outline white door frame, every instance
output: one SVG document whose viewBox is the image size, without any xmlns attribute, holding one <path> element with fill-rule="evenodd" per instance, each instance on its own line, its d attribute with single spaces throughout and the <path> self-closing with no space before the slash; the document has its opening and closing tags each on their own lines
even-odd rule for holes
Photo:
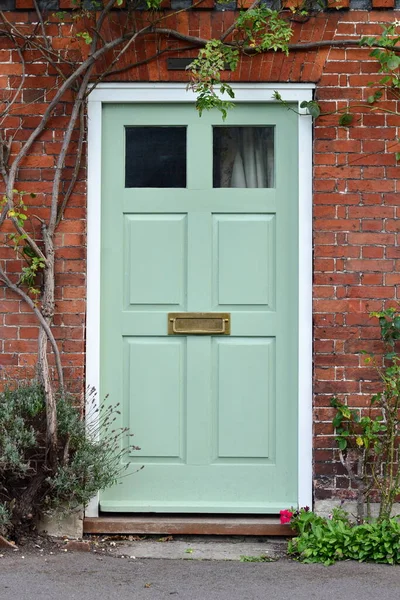
<svg viewBox="0 0 400 600">
<path fill-rule="evenodd" d="M 299 319 L 299 373 L 298 386 L 299 394 L 298 419 L 298 506 L 312 506 L 312 120 L 300 106 L 300 102 L 311 100 L 315 86 L 311 84 L 238 83 L 233 85 L 236 103 L 274 103 L 273 93 L 276 89 L 286 102 L 297 103 L 299 114 L 298 121 L 299 189 Z M 186 85 L 182 83 L 105 83 L 99 85 L 91 92 L 88 102 L 88 199 L 87 222 L 87 311 L 86 334 L 86 385 L 99 390 L 100 374 L 100 268 L 101 246 L 101 181 L 102 103 L 149 103 L 186 102 L 195 100 L 195 93 L 186 90 Z M 99 497 L 95 496 L 85 510 L 86 516 L 98 517 Z M 91 410 L 92 419 L 95 413 Z"/>
</svg>

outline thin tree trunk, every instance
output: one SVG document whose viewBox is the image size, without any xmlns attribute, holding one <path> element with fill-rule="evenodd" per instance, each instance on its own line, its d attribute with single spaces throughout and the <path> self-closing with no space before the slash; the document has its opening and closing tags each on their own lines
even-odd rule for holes
<svg viewBox="0 0 400 600">
<path fill-rule="evenodd" d="M 26 529 L 28 531 L 32 529 L 32 520 L 36 513 L 37 507 L 43 505 L 43 498 L 46 488 L 44 483 L 47 476 L 47 472 L 43 470 L 33 478 L 32 478 L 16 500 L 15 506 L 13 510 L 12 521 L 14 528 L 19 534 L 23 534 Z"/>
<path fill-rule="evenodd" d="M 365 451 L 358 457 L 357 472 L 357 519 L 359 524 L 363 524 L 365 517 L 365 487 L 364 483 L 365 471 L 365 464 L 366 456 Z"/>
<path fill-rule="evenodd" d="M 56 469 L 57 461 L 57 413 L 56 396 L 54 388 L 52 375 L 48 360 L 48 337 L 43 327 L 40 327 L 38 342 L 38 365 L 39 377 L 44 389 L 46 404 L 46 458 L 47 466 L 52 470 Z M 55 300 L 54 246 L 52 238 L 48 233 L 47 227 L 43 224 L 42 230 L 46 256 L 48 263 L 44 270 L 44 277 L 42 303 L 42 313 L 49 327 L 51 326 L 54 314 Z"/>
</svg>

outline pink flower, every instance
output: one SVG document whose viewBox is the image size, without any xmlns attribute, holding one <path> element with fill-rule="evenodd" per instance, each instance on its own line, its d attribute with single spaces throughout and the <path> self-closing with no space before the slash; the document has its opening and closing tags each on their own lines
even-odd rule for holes
<svg viewBox="0 0 400 600">
<path fill-rule="evenodd" d="M 293 513 L 289 510 L 281 510 L 280 513 L 280 522 L 281 524 L 285 524 L 290 523 Z"/>
</svg>

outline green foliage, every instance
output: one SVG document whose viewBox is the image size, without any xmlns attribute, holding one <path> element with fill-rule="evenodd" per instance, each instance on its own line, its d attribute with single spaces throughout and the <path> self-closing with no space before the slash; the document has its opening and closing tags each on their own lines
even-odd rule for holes
<svg viewBox="0 0 400 600">
<path fill-rule="evenodd" d="M 370 562 L 390 564 L 400 564 L 400 522 L 395 518 L 383 520 L 361 525 L 351 523 L 346 513 L 340 509 L 334 509 L 333 513 L 331 518 L 324 518 L 302 508 L 292 519 L 291 524 L 298 534 L 288 545 L 288 553 L 302 562 L 309 563 L 322 563 L 328 566 L 340 560 L 356 560 L 362 562 Z"/>
<path fill-rule="evenodd" d="M 76 37 L 83 39 L 86 44 L 89 45 L 91 44 L 93 40 L 91 35 L 86 31 L 82 31 L 84 32 L 80 32 L 76 33 Z"/>
<path fill-rule="evenodd" d="M 29 193 L 23 191 L 18 191 L 17 189 L 13 189 L 13 193 L 16 197 L 16 199 L 13 198 L 12 204 L 10 204 L 6 196 L 3 196 L 1 203 L 4 206 L 8 204 L 9 208 L 7 216 L 15 220 L 19 227 L 23 228 L 28 217 L 26 213 L 28 209 L 24 201 L 24 197 Z M 36 198 L 36 194 L 30 192 L 29 195 L 32 198 Z"/>
<path fill-rule="evenodd" d="M 341 452 L 341 459 L 351 479 L 358 486 L 358 505 L 361 509 L 373 490 L 377 495 L 380 503 L 379 520 L 386 520 L 390 518 L 395 500 L 400 493 L 400 472 L 397 461 L 400 443 L 400 357 L 395 350 L 395 344 L 400 338 L 400 314 L 394 307 L 383 311 L 371 313 L 371 317 L 378 318 L 382 340 L 389 350 L 383 356 L 380 362 L 375 357 L 366 355 L 365 363 L 373 365 L 382 384 L 382 390 L 371 397 L 368 409 L 363 412 L 351 408 L 337 398 L 332 398 L 331 405 L 337 411 L 333 419 L 336 441 Z M 358 516 L 361 521 L 364 515 L 361 511 Z"/>
<path fill-rule="evenodd" d="M 365 36 L 359 41 L 361 46 L 376 47 L 371 51 L 370 56 L 378 60 L 380 64 L 380 72 L 387 74 L 379 80 L 378 84 L 384 86 L 399 87 L 399 80 L 398 73 L 393 73 L 400 68 L 400 58 L 396 52 L 396 47 L 400 41 L 400 37 L 397 32 L 398 26 L 397 21 L 390 24 L 382 26 L 384 32 L 379 36 Z"/>
<path fill-rule="evenodd" d="M 58 439 L 58 462 L 53 471 L 46 464 L 45 446 L 46 426 L 46 409 L 43 389 L 35 383 L 12 389 L 8 388 L 0 394 L 0 529 L 18 529 L 24 521 L 44 512 L 49 512 L 61 508 L 67 511 L 86 504 L 96 492 L 114 485 L 127 471 L 129 464 L 124 458 L 137 447 L 130 445 L 127 429 L 113 429 L 118 412 L 114 407 L 96 409 L 92 395 L 92 405 L 97 417 L 96 425 L 87 426 L 81 418 L 80 412 L 69 397 L 59 397 L 57 403 Z"/>
<path fill-rule="evenodd" d="M 25 203 L 24 198 L 28 193 L 14 189 L 13 193 L 16 198 L 13 198 L 13 202 L 8 211 L 7 216 L 15 221 L 20 230 L 16 232 L 8 234 L 7 236 L 13 246 L 14 251 L 26 262 L 26 266 L 22 267 L 19 284 L 28 286 L 28 293 L 35 297 L 39 295 L 40 291 L 36 286 L 36 282 L 39 272 L 45 268 L 45 263 L 41 257 L 37 256 L 30 246 L 27 242 L 28 236 L 24 228 L 28 219 L 28 208 Z M 4 196 L 1 202 L 3 206 L 10 205 L 6 196 Z M 31 199 L 37 196 L 33 193 L 29 193 Z"/>
<path fill-rule="evenodd" d="M 35 286 L 36 282 L 36 278 L 39 272 L 44 269 L 45 265 L 42 259 L 36 256 L 32 256 L 30 262 L 29 266 L 22 267 L 20 279 L 20 283 L 27 286 L 29 293 L 36 296 L 40 294 L 40 290 Z M 23 249 L 23 253 L 27 253 L 28 246 Z"/>
<path fill-rule="evenodd" d="M 270 9 L 263 5 L 261 5 L 240 14 L 236 22 L 236 38 L 238 38 L 241 45 L 248 46 L 258 52 L 263 52 L 269 50 L 282 51 L 288 56 L 288 45 L 293 34 L 293 32 L 290 21 L 281 17 L 279 11 Z"/>
<path fill-rule="evenodd" d="M 113 430 L 113 424 L 119 412 L 116 407 L 101 407 L 98 413 L 98 421 L 94 427 L 88 427 L 80 417 L 79 413 L 68 398 L 61 398 L 57 405 L 58 431 L 59 437 L 68 445 L 69 459 L 60 462 L 57 472 L 48 481 L 50 488 L 48 502 L 50 507 L 57 507 L 61 504 L 71 509 L 81 505 L 86 505 L 97 491 L 116 485 L 118 481 L 126 472 L 130 466 L 130 462 L 124 462 L 124 458 L 129 452 L 138 448 L 129 443 L 129 434 L 127 428 Z"/>
<path fill-rule="evenodd" d="M 12 472 L 15 477 L 23 476 L 30 468 L 30 451 L 40 442 L 36 426 L 37 417 L 43 413 L 45 408 L 43 394 L 41 388 L 35 384 L 28 387 L 22 387 L 16 390 L 7 389 L 0 394 L 0 482 L 2 473 Z"/>
<path fill-rule="evenodd" d="M 354 118 L 354 114 L 353 116 L 352 114 L 347 112 L 339 116 L 339 125 L 346 127 L 350 126 L 353 122 Z"/>
<path fill-rule="evenodd" d="M 387 431 L 387 427 L 383 420 L 382 414 L 377 414 L 373 417 L 367 415 L 360 417 L 359 411 L 351 409 L 336 398 L 332 398 L 330 403 L 332 407 L 336 408 L 337 412 L 333 420 L 333 425 L 335 429 L 336 439 L 339 447 L 343 452 L 352 443 L 359 448 L 372 449 L 376 452 L 381 452 L 382 448 L 380 442 L 381 434 Z"/>
<path fill-rule="evenodd" d="M 400 315 L 395 308 L 391 307 L 383 311 L 369 313 L 371 317 L 378 318 L 381 331 L 381 336 L 383 341 L 393 347 L 396 341 L 400 340 Z"/>
<path fill-rule="evenodd" d="M 11 519 L 11 515 L 9 510 L 6 504 L 0 502 L 0 534 L 5 534 L 9 525 Z"/>
<path fill-rule="evenodd" d="M 300 108 L 306 108 L 311 116 L 314 118 L 318 118 L 319 117 L 321 113 L 321 109 L 319 104 L 318 103 L 318 102 L 311 100 L 313 101 L 302 101 L 300 105 Z"/>
<path fill-rule="evenodd" d="M 384 75 L 376 81 L 371 81 L 368 85 L 377 89 L 367 98 L 367 103 L 371 106 L 371 110 L 382 110 L 382 112 L 392 114 L 398 114 L 399 113 L 385 108 L 381 108 L 376 104 L 383 96 L 385 91 L 390 90 L 392 96 L 400 100 L 400 57 L 398 54 L 398 45 L 400 41 L 400 37 L 398 34 L 399 21 L 395 21 L 388 25 L 382 25 L 383 31 L 380 36 L 365 36 L 360 41 L 360 45 L 370 47 L 374 47 L 369 56 L 376 59 L 380 65 L 379 72 Z M 396 160 L 400 160 L 400 153 L 395 152 Z"/>
<path fill-rule="evenodd" d="M 59 11 L 54 13 L 53 12 L 53 16 L 59 20 L 60 21 L 64 21 L 68 15 L 69 14 L 65 11 Z"/>
<path fill-rule="evenodd" d="M 196 106 L 200 116 L 204 110 L 210 110 L 215 108 L 221 112 L 223 120 L 225 120 L 229 109 L 234 108 L 234 102 L 220 97 L 226 94 L 230 99 L 234 99 L 234 93 L 232 87 L 227 83 L 221 81 L 222 72 L 228 68 L 235 71 L 239 58 L 239 50 L 244 48 L 253 52 L 264 52 L 268 50 L 282 51 L 288 55 L 288 45 L 293 33 L 290 21 L 280 18 L 280 12 L 263 6 L 259 6 L 253 9 L 245 11 L 238 16 L 233 33 L 237 47 L 215 39 L 211 40 L 200 50 L 197 58 L 193 60 L 188 68 L 191 78 L 188 88 L 194 91 L 197 95 Z"/>
<path fill-rule="evenodd" d="M 382 96 L 383 94 L 381 90 L 379 90 L 375 92 L 367 98 L 367 103 L 371 105 L 378 101 Z"/>
<path fill-rule="evenodd" d="M 396 21 L 388 25 L 384 25 L 382 34 L 379 36 L 365 36 L 360 39 L 360 45 L 366 47 L 373 48 L 370 53 L 370 56 L 378 61 L 380 66 L 379 68 L 380 76 L 376 81 L 373 80 L 368 83 L 369 88 L 376 88 L 367 98 L 364 103 L 355 105 L 329 112 L 322 112 L 320 104 L 316 100 L 304 101 L 300 104 L 300 108 L 307 109 L 308 113 L 315 119 L 321 116 L 338 114 L 340 126 L 349 127 L 354 123 L 354 112 L 359 108 L 367 107 L 372 111 L 380 110 L 384 113 L 395 114 L 399 113 L 378 105 L 383 96 L 388 89 L 394 97 L 400 100 L 400 64 L 399 47 L 400 37 L 397 32 L 400 22 Z M 278 92 L 274 92 L 274 98 L 286 106 L 290 110 L 294 109 L 282 98 Z M 395 152 L 396 160 L 400 162 L 400 152 Z M 248 33 L 250 35 L 251 26 Z M 246 12 L 242 18 L 245 18 Z"/>
<path fill-rule="evenodd" d="M 210 40 L 203 49 L 200 50 L 197 58 L 192 62 L 188 68 L 190 72 L 191 78 L 188 88 L 193 90 L 197 94 L 196 107 L 200 116 L 204 110 L 218 109 L 222 114 L 224 121 L 228 110 L 234 106 L 232 102 L 221 98 L 220 95 L 227 94 L 230 98 L 234 99 L 234 93 L 230 85 L 221 81 L 221 74 L 227 65 L 233 70 L 236 68 L 239 56 L 238 50 L 224 44 L 219 40 Z"/>
<path fill-rule="evenodd" d="M 149 10 L 159 10 L 161 6 L 162 0 L 146 0 L 146 5 Z M 118 0 L 119 4 L 122 4 L 123 0 Z"/>
</svg>

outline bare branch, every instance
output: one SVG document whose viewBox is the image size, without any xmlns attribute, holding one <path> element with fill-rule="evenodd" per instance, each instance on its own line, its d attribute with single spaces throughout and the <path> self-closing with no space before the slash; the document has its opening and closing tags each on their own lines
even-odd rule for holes
<svg viewBox="0 0 400 600">
<path fill-rule="evenodd" d="M 343 452 L 340 448 L 339 450 L 339 455 L 340 461 L 343 466 L 346 470 L 348 474 L 350 480 L 357 485 L 359 485 L 362 480 L 362 478 L 361 478 L 355 474 L 350 464 L 350 459 L 349 452 L 346 457 L 345 459 Z"/>
<path fill-rule="evenodd" d="M 37 0 L 33 0 L 35 10 L 39 20 L 40 26 L 40 30 L 41 28 L 44 43 L 47 49 L 49 49 L 50 45 L 49 46 L 49 41 L 46 35 L 45 27 L 42 13 L 39 7 Z"/>
<path fill-rule="evenodd" d="M 60 353 L 57 344 L 50 327 L 44 317 L 31 298 L 20 288 L 10 280 L 0 264 L 0 278 L 7 286 L 10 289 L 21 297 L 28 305 L 34 313 L 44 331 L 52 347 L 55 358 L 57 372 L 60 386 L 63 387 L 63 374 Z"/>
<path fill-rule="evenodd" d="M 98 59 L 106 53 L 119 45 L 132 36 L 132 32 L 129 32 L 111 41 L 105 46 L 97 50 L 86 59 L 64 82 L 60 87 L 44 113 L 40 122 L 24 144 L 13 162 L 9 172 L 9 179 L 7 185 L 7 195 L 8 199 L 12 198 L 12 191 L 19 166 L 20 163 L 27 154 L 32 145 L 37 138 L 44 130 L 55 108 L 64 94 L 76 81 L 79 77 L 95 64 Z M 148 32 L 151 28 L 150 25 L 143 28 L 140 31 L 133 34 L 135 38 Z"/>
<path fill-rule="evenodd" d="M 0 113 L 0 118 L 2 118 L 7 114 L 9 114 L 12 106 L 18 98 L 21 92 L 25 82 L 26 74 L 26 67 L 24 58 L 23 53 L 19 47 L 16 47 L 20 60 L 22 68 L 21 80 L 17 89 L 14 95 L 11 100 L 7 102 L 7 106 L 4 111 Z"/>
<path fill-rule="evenodd" d="M 50 216 L 48 228 L 48 232 L 51 237 L 53 235 L 57 223 L 59 191 L 64 164 L 65 159 L 78 116 L 81 110 L 82 105 L 90 79 L 94 64 L 87 71 L 83 79 L 77 96 L 74 102 L 73 108 L 67 128 L 65 132 L 60 152 L 57 161 L 53 183 L 51 206 Z"/>
<path fill-rule="evenodd" d="M 186 35 L 177 31 L 173 29 L 152 27 L 151 33 L 154 33 L 164 35 L 167 37 L 172 37 L 176 39 L 191 43 L 195 46 L 199 46 L 201 47 L 206 45 L 209 40 L 195 36 Z"/>
<path fill-rule="evenodd" d="M 0 11 L 0 17 L 7 29 L 7 33 L 3 35 L 11 36 L 15 43 L 17 38 L 21 41 L 24 47 L 30 47 L 41 52 L 44 57 L 48 60 L 50 64 L 56 68 L 60 75 L 65 79 L 65 75 L 59 70 L 55 62 L 50 57 L 52 56 L 56 59 L 71 66 L 75 66 L 75 62 L 67 60 L 62 54 L 51 48 L 51 45 L 44 46 L 37 41 L 36 27 L 30 35 L 27 35 L 21 32 L 16 26 L 7 19 L 2 11 Z"/>
<path fill-rule="evenodd" d="M 6 141 L 0 130 L 0 173 L 5 183 L 7 179 L 7 166 L 11 151 L 12 138 L 10 136 Z M 5 220 L 0 217 L 0 225 Z"/>
<path fill-rule="evenodd" d="M 84 105 L 82 102 L 80 109 L 79 139 L 78 141 L 77 156 L 71 180 L 62 202 L 59 208 L 56 223 L 56 228 L 63 217 L 66 206 L 75 186 L 78 176 L 82 160 L 83 146 L 84 141 L 85 137 L 85 131 L 84 124 L 85 114 Z"/>
</svg>

